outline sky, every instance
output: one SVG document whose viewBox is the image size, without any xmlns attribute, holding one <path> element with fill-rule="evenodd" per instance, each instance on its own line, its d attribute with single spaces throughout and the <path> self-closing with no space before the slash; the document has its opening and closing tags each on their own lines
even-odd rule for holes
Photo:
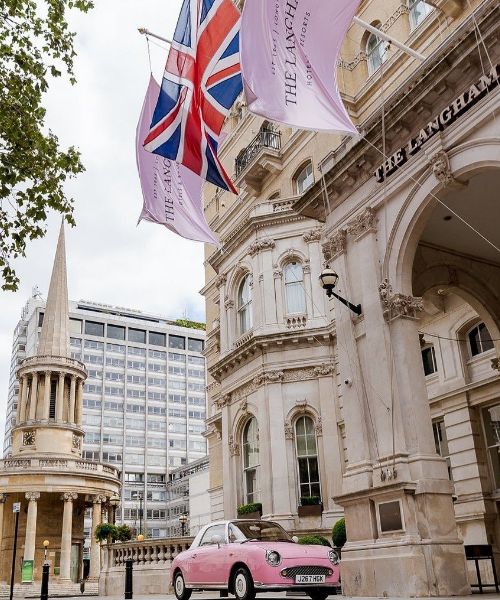
<svg viewBox="0 0 500 600">
<path fill-rule="evenodd" d="M 204 320 L 204 301 L 199 291 L 204 284 L 203 244 L 184 240 L 159 225 L 144 222 L 135 226 L 143 203 L 135 163 L 135 131 L 150 74 L 146 39 L 136 31 L 140 26 L 167 38 L 172 37 L 182 0 L 95 0 L 95 8 L 87 14 L 72 13 L 68 21 L 76 33 L 75 86 L 59 80 L 53 83 L 44 103 L 48 110 L 47 124 L 59 138 L 62 147 L 74 145 L 80 150 L 86 171 L 66 184 L 67 193 L 75 199 L 76 228 L 66 227 L 66 240 L 69 298 L 73 300 L 84 299 L 157 313 L 174 318 L 185 316 L 197 320 Z M 29 243 L 26 256 L 13 263 L 21 280 L 18 293 L 0 291 L 0 442 L 3 438 L 13 331 L 33 287 L 37 285 L 45 299 L 48 288 L 60 221 L 60 216 L 54 213 L 49 216 L 46 238 Z M 160 81 L 167 54 L 165 43 L 150 43 L 153 75 Z"/>
</svg>

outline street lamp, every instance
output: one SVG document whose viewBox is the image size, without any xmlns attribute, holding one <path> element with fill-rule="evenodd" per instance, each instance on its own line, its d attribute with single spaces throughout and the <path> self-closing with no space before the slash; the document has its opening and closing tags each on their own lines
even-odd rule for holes
<svg viewBox="0 0 500 600">
<path fill-rule="evenodd" d="M 48 562 L 47 561 L 47 551 L 50 544 L 49 540 L 45 540 L 43 541 L 44 553 L 44 563 Z"/>
<path fill-rule="evenodd" d="M 353 304 L 333 291 L 338 281 L 339 276 L 336 272 L 327 265 L 320 275 L 319 277 L 322 286 L 326 293 L 329 298 L 333 296 L 346 306 L 352 311 L 359 316 L 362 312 L 361 306 L 360 304 L 356 305 Z"/>
<path fill-rule="evenodd" d="M 139 533 L 142 534 L 143 532 L 143 494 L 142 492 L 138 492 L 137 497 L 139 501 L 140 506 L 139 509 Z"/>
<path fill-rule="evenodd" d="M 184 513 L 179 516 L 179 521 L 181 525 L 181 534 L 183 538 L 185 535 L 185 530 L 186 524 L 188 520 L 188 517 L 186 513 Z"/>
<path fill-rule="evenodd" d="M 112 511 L 112 524 L 115 524 L 116 518 L 116 510 L 120 503 L 120 499 L 119 495 L 115 492 L 111 497 L 109 500 L 109 503 L 111 507 Z"/>
</svg>

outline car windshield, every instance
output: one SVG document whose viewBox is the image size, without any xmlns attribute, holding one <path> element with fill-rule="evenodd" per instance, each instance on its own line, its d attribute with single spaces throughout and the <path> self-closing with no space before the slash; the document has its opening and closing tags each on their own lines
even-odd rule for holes
<svg viewBox="0 0 500 600">
<path fill-rule="evenodd" d="M 249 521 L 234 521 L 230 523 L 231 541 L 240 541 L 240 542 L 256 540 L 260 541 L 279 542 L 294 542 L 288 534 L 281 526 L 274 522 L 262 521 Z"/>
</svg>

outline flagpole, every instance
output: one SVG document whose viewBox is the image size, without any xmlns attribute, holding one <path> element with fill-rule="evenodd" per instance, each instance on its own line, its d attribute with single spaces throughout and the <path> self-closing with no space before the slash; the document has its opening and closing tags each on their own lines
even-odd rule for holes
<svg viewBox="0 0 500 600">
<path fill-rule="evenodd" d="M 378 37 L 392 44 L 398 48 L 402 50 L 408 54 L 421 61 L 425 61 L 425 56 L 399 41 L 383 32 L 379 29 L 359 18 L 355 16 L 353 18 L 353 22 L 359 25 L 368 31 L 374 34 Z"/>
<path fill-rule="evenodd" d="M 170 45 L 172 45 L 172 41 L 166 38 L 151 32 L 146 28 L 140 27 L 142 28 L 138 28 L 138 30 L 140 34 L 153 37 L 169 44 Z"/>
</svg>

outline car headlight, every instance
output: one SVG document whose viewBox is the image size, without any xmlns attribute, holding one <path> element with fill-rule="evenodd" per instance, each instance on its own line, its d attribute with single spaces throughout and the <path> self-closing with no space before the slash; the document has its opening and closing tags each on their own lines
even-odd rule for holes
<svg viewBox="0 0 500 600">
<path fill-rule="evenodd" d="M 330 560 L 332 564 L 337 565 L 339 564 L 339 557 L 338 553 L 334 550 L 330 550 L 328 553 L 329 560 Z"/>
<path fill-rule="evenodd" d="M 267 550 L 266 553 L 266 560 L 268 564 L 275 567 L 281 564 L 281 558 L 280 554 L 276 551 L 272 550 Z"/>
</svg>

